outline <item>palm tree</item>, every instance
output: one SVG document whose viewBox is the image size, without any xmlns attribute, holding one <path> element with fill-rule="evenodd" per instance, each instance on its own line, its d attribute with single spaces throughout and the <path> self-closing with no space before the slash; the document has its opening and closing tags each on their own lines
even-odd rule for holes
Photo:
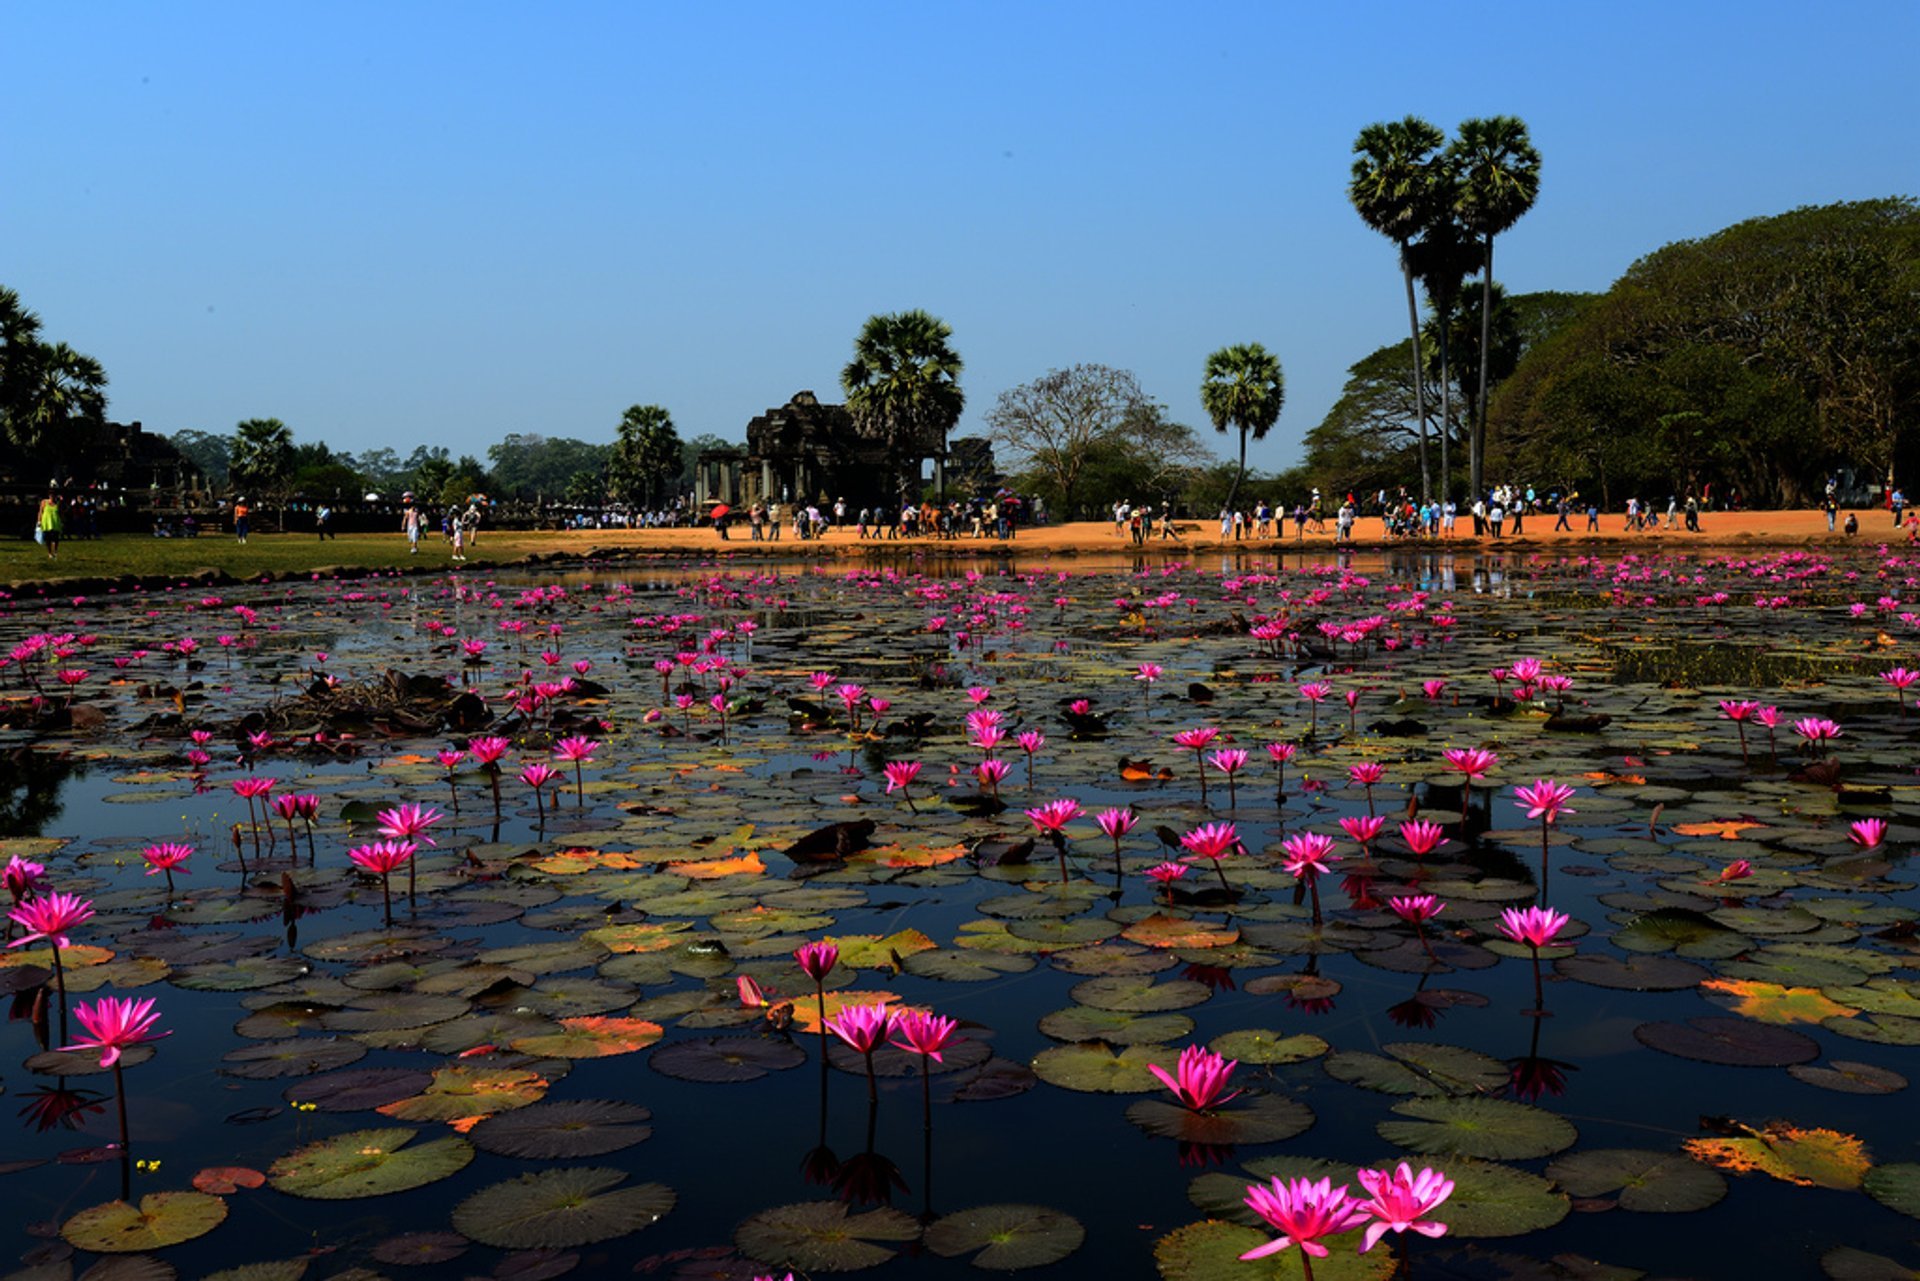
<svg viewBox="0 0 1920 1281">
<path fill-rule="evenodd" d="M 9 370 L 17 379 L 17 399 L 8 408 L 7 430 L 12 443 L 25 450 L 37 452 L 50 445 L 56 453 L 74 440 L 67 430 L 84 425 L 97 425 L 104 421 L 106 376 L 100 362 L 73 350 L 67 343 L 37 344 L 17 355 L 18 371 L 13 370 L 17 358 L 9 355 Z"/>
<path fill-rule="evenodd" d="M 627 502 L 656 501 L 664 485 L 678 472 L 681 460 L 681 442 L 669 412 L 659 405 L 634 405 L 624 412 L 619 426 L 610 469 L 612 490 Z"/>
<path fill-rule="evenodd" d="M 1525 123 L 1516 117 L 1498 116 L 1464 121 L 1448 153 L 1460 172 L 1461 181 L 1456 200 L 1456 208 L 1468 234 L 1483 240 L 1481 362 L 1470 446 L 1472 483 L 1477 494 L 1482 486 L 1485 445 L 1485 422 L 1488 379 L 1485 356 L 1492 344 L 1486 328 L 1492 318 L 1493 238 L 1509 229 L 1532 207 L 1538 197 L 1540 157 L 1530 140 Z"/>
<path fill-rule="evenodd" d="M 841 382 L 855 427 L 865 437 L 883 442 L 891 452 L 906 451 L 917 457 L 938 453 L 944 501 L 946 438 L 964 408 L 964 394 L 957 383 L 964 364 L 951 347 L 952 327 L 921 309 L 869 317 L 856 339 L 854 357 L 842 371 Z"/>
<path fill-rule="evenodd" d="M 236 483 L 260 489 L 270 488 L 283 482 L 289 474 L 293 455 L 293 438 L 290 429 L 278 418 L 247 419 L 237 424 L 230 452 L 230 478 Z"/>
<path fill-rule="evenodd" d="M 1449 342 L 1462 287 L 1478 260 L 1478 248 L 1470 242 L 1458 220 L 1453 216 L 1451 194 L 1456 180 L 1449 167 L 1443 163 L 1436 167 L 1434 216 L 1419 240 L 1409 247 L 1414 271 L 1426 295 L 1434 322 L 1427 328 L 1436 336 L 1439 359 L 1437 374 L 1441 392 L 1439 493 L 1443 501 L 1451 492 L 1450 444 L 1453 433 L 1452 376 Z"/>
<path fill-rule="evenodd" d="M 1392 240 L 1399 248 L 1410 323 L 1423 502 L 1432 496 L 1427 440 L 1427 422 L 1420 356 L 1418 311 L 1414 293 L 1411 245 L 1431 224 L 1435 194 L 1436 154 L 1445 142 L 1444 133 L 1428 122 L 1411 115 L 1396 123 L 1374 123 L 1363 129 L 1356 140 L 1349 193 L 1351 203 L 1367 225 Z"/>
<path fill-rule="evenodd" d="M 1284 378 L 1278 358 L 1257 342 L 1225 347 L 1208 356 L 1200 392 L 1202 404 L 1218 431 L 1225 433 L 1231 425 L 1239 431 L 1238 467 L 1227 500 L 1227 510 L 1232 511 L 1246 470 L 1246 444 L 1250 432 L 1255 440 L 1263 439 L 1281 414 L 1285 395 Z"/>
</svg>

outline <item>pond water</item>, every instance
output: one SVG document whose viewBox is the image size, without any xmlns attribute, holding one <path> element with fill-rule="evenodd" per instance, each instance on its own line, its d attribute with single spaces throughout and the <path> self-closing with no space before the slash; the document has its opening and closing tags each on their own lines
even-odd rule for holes
<svg viewBox="0 0 1920 1281">
<path fill-rule="evenodd" d="M 92 901 L 62 954 L 68 1012 L 108 995 L 153 999 L 166 1039 L 128 1052 L 124 1151 L 113 1080 L 92 1051 L 67 1052 L 45 943 L 4 956 L 7 1241 L 25 1278 L 237 1278 L 868 1275 L 1301 1276 L 1300 1250 L 1235 1261 L 1272 1235 L 1240 1202 L 1257 1178 L 1331 1175 L 1407 1160 L 1453 1177 L 1444 1237 L 1333 1238 L 1314 1276 L 1504 1277 L 1912 1276 L 1920 1165 L 1908 1087 L 1920 1034 L 1911 850 L 1920 833 L 1910 605 L 1920 563 L 1880 552 L 1836 557 L 1215 556 L 1207 560 L 904 558 L 847 566 L 663 563 L 512 576 L 340 581 L 10 605 L 1 620 L 0 853 L 45 864 L 45 888 Z M 792 953 L 820 939 L 838 944 L 828 1010 L 882 1001 L 959 1020 L 943 1063 L 883 1050 L 872 1100 L 862 1057 L 817 1033 L 816 990 Z M 379 839 L 376 812 L 404 802 L 443 812 L 389 891 L 347 856 Z M 1195 1044 L 1236 1059 L 1233 1099 L 1190 1113 L 1150 1073 Z M 253 824 L 235 781 L 319 798 L 316 820 Z M 1539 954 L 1501 936 L 1501 913 L 1536 906 L 1570 918 Z M 1550 823 L 1529 816 L 1514 789 L 1546 778 L 1574 789 Z M 977 710 L 998 714 L 1005 779 L 985 787 Z M 1331 838 L 1325 874 L 1289 875 L 1289 840 Z M 142 856 L 161 841 L 193 846 L 171 889 Z M 1053 841 L 1025 811 L 1068 797 L 1083 810 Z M 1211 823 L 1235 826 L 1218 867 L 1180 842 Z M 495 779 L 461 751 L 488 734 L 509 740 Z M 1389 905 L 1420 894 L 1446 905 L 1418 929 Z M 1448 750 L 1494 754 L 1464 794 Z M 577 775 L 551 748 L 570 735 L 599 743 Z M 1117 808 L 1137 820 L 1115 846 L 1093 817 Z M 1445 843 L 1420 857 L 1410 819 L 1439 824 Z M 561 770 L 537 800 L 521 770 L 544 760 Z M 1825 744 L 1794 730 L 1807 717 L 1838 724 Z M 1232 777 L 1204 759 L 1245 750 Z"/>
</svg>

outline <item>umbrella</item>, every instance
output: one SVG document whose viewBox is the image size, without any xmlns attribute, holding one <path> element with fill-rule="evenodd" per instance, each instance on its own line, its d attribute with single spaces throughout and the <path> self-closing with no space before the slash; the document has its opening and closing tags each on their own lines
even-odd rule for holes
<svg viewBox="0 0 1920 1281">
<path fill-rule="evenodd" d="M 725 503 L 715 504 L 711 511 L 710 515 L 713 520 L 717 521 L 723 518 L 730 513 L 731 507 Z"/>
</svg>

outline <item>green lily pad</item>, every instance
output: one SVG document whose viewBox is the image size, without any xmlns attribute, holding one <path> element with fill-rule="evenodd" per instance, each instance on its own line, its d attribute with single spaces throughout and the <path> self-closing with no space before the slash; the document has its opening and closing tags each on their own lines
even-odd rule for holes
<svg viewBox="0 0 1920 1281">
<path fill-rule="evenodd" d="M 1209 1220 L 1184 1226 L 1158 1239 L 1154 1247 L 1155 1263 L 1162 1281 L 1297 1281 L 1305 1276 L 1299 1250 L 1291 1247 L 1260 1259 L 1242 1263 L 1239 1256 L 1272 1241 L 1277 1233 L 1228 1222 Z M 1332 1253 L 1312 1263 L 1314 1281 L 1387 1281 L 1399 1266 L 1391 1250 L 1378 1249 L 1365 1255 L 1358 1253 L 1359 1230 L 1323 1240 Z"/>
<path fill-rule="evenodd" d="M 1899 1263 L 1892 1259 L 1843 1245 L 1829 1250 L 1821 1258 L 1821 1268 L 1830 1281 L 1920 1281 L 1920 1271 Z"/>
<path fill-rule="evenodd" d="M 1873 1167 L 1864 1176 L 1862 1187 L 1875 1200 L 1889 1208 L 1913 1218 L 1920 1218 L 1920 1163 L 1894 1163 Z"/>
<path fill-rule="evenodd" d="M 478 1149 L 503 1156 L 540 1160 L 571 1159 L 604 1155 L 642 1142 L 652 1134 L 649 1109 L 625 1102 L 598 1100 L 552 1100 L 487 1117 L 467 1133 L 470 1140 Z"/>
<path fill-rule="evenodd" d="M 1075 986 L 1070 993 L 1072 999 L 1082 1005 L 1104 1010 L 1133 1013 L 1170 1012 L 1203 1004 L 1212 996 L 1211 990 L 1204 984 L 1190 980 L 1178 980 L 1157 984 L 1149 978 L 1130 976 L 1108 976 L 1090 979 Z"/>
<path fill-rule="evenodd" d="M 1036 1075 L 1050 1084 L 1079 1092 L 1125 1094 L 1146 1093 L 1165 1087 L 1148 1069 L 1150 1063 L 1172 1072 L 1177 1064 L 1178 1052 L 1162 1045 L 1123 1046 L 1117 1053 L 1109 1045 L 1094 1043 L 1053 1047 L 1037 1054 L 1031 1064 Z"/>
<path fill-rule="evenodd" d="M 1315 1035 L 1304 1033 L 1287 1036 L 1267 1029 L 1245 1029 L 1222 1034 L 1209 1042 L 1208 1048 L 1224 1057 L 1251 1065 L 1274 1065 L 1307 1061 L 1325 1055 L 1331 1048 L 1325 1040 Z"/>
<path fill-rule="evenodd" d="M 1140 1099 L 1127 1108 L 1127 1119 L 1151 1135 L 1191 1143 L 1222 1146 L 1283 1141 L 1303 1132 L 1314 1124 L 1314 1114 L 1305 1104 L 1278 1095 L 1243 1095 L 1217 1107 L 1198 1112 L 1181 1105 L 1161 1099 Z"/>
<path fill-rule="evenodd" d="M 1421 1043 L 1393 1043 L 1381 1046 L 1386 1056 L 1347 1050 L 1330 1055 L 1324 1062 L 1325 1071 L 1337 1080 L 1386 1094 L 1434 1097 L 1455 1094 L 1475 1094 L 1504 1087 L 1509 1076 L 1507 1065 L 1482 1053 L 1461 1047 Z"/>
<path fill-rule="evenodd" d="M 905 972 L 917 977 L 957 982 L 982 982 L 1031 971 L 1036 963 L 1032 957 L 974 950 L 950 949 L 937 949 L 915 953 L 905 958 Z"/>
<path fill-rule="evenodd" d="M 475 1150 L 464 1137 L 451 1136 L 412 1146 L 420 1131 L 405 1127 L 346 1132 L 312 1143 L 276 1160 L 268 1170 L 269 1184 L 287 1195 L 326 1200 L 355 1199 L 385 1195 L 426 1185 L 454 1175 L 471 1161 Z"/>
<path fill-rule="evenodd" d="M 618 1189 L 628 1173 L 610 1168 L 572 1167 L 529 1173 L 482 1189 L 456 1205 L 450 1219 L 455 1230 L 479 1243 L 507 1249 L 551 1249 L 568 1248 L 614 1239 L 650 1226 L 675 1207 L 675 1192 L 658 1182 Z"/>
<path fill-rule="evenodd" d="M 1634 1036 L 1646 1046 L 1675 1056 L 1731 1066 L 1777 1067 L 1809 1062 L 1819 1057 L 1819 1045 L 1811 1038 L 1790 1029 L 1733 1017 L 1697 1016 L 1683 1022 L 1646 1023 L 1634 1028 Z"/>
<path fill-rule="evenodd" d="M 1381 1122 L 1376 1128 L 1382 1137 L 1397 1146 L 1422 1155 L 1466 1156 L 1494 1160 L 1530 1159 L 1550 1155 L 1570 1147 L 1578 1138 L 1576 1129 L 1563 1118 L 1531 1105 L 1489 1098 L 1416 1098 L 1394 1105 L 1393 1112 L 1414 1120 Z"/>
<path fill-rule="evenodd" d="M 818 1201 L 792 1204 L 759 1212 L 740 1224 L 734 1234 L 735 1245 L 745 1256 L 773 1267 L 825 1272 L 851 1271 L 876 1266 L 894 1257 L 896 1251 L 881 1243 L 897 1244 L 914 1241 L 921 1236 L 921 1225 L 909 1215 L 887 1206 L 854 1215 L 841 1201 Z"/>
<path fill-rule="evenodd" d="M 1621 1208 L 1633 1211 L 1660 1213 L 1681 1213 L 1705 1209 L 1719 1202 L 1727 1192 L 1726 1180 L 1715 1169 L 1677 1153 L 1630 1149 L 1594 1149 L 1561 1156 L 1548 1165 L 1545 1175 L 1573 1196 L 1596 1197 L 1617 1192 Z"/>
<path fill-rule="evenodd" d="M 245 1046 L 224 1055 L 222 1074 L 248 1079 L 272 1079 L 290 1076 L 303 1076 L 344 1067 L 355 1062 L 366 1054 L 366 1047 L 356 1042 L 331 1037 L 317 1038 L 300 1037 Z"/>
<path fill-rule="evenodd" d="M 1042 1033 L 1061 1041 L 1078 1042 L 1097 1040 L 1120 1045 L 1162 1044 L 1184 1038 L 1192 1032 L 1195 1025 L 1192 1019 L 1180 1014 L 1137 1014 L 1079 1006 L 1074 1006 L 1048 1014 L 1040 1019 L 1038 1026 Z"/>
<path fill-rule="evenodd" d="M 1891 1070 L 1860 1062 L 1833 1060 L 1823 1066 L 1801 1064 L 1791 1065 L 1785 1070 L 1794 1078 L 1820 1088 L 1842 1093 L 1863 1094 L 1891 1094 L 1907 1087 L 1907 1078 Z"/>
<path fill-rule="evenodd" d="M 1711 971 L 1675 957 L 1655 955 L 1633 955 L 1623 958 L 1591 953 L 1564 957 L 1554 962 L 1554 970 L 1562 976 L 1595 986 L 1618 990 L 1645 991 L 1670 991 L 1690 988 L 1711 977 Z"/>
<path fill-rule="evenodd" d="M 1446 1203 L 1443 1218 L 1454 1237 L 1496 1237 L 1515 1236 L 1550 1227 L 1560 1222 L 1570 1211 L 1570 1201 L 1547 1180 L 1512 1167 L 1459 1158 L 1448 1163 L 1445 1174 L 1455 1181 L 1455 1191 Z"/>
<path fill-rule="evenodd" d="M 1038 1206 L 1005 1204 L 981 1206 L 947 1215 L 926 1227 L 923 1244 L 935 1254 L 948 1258 L 971 1254 L 973 1266 L 989 1270 L 1010 1271 L 1045 1266 L 1070 1256 L 1085 1240 L 1085 1229 L 1077 1220 L 1056 1210 Z"/>
<path fill-rule="evenodd" d="M 69 1218 L 61 1228 L 61 1236 L 76 1248 L 97 1253 L 128 1254 L 172 1246 L 205 1235 L 225 1220 L 229 1209 L 223 1198 L 195 1191 L 147 1193 L 137 1206 L 118 1200 L 86 1209 Z"/>
</svg>

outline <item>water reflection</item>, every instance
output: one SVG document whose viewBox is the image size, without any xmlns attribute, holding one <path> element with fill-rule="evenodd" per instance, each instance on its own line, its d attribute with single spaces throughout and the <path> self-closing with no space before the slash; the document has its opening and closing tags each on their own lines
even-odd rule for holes
<svg viewBox="0 0 1920 1281">
<path fill-rule="evenodd" d="M 85 769 L 68 758 L 51 751 L 20 746 L 0 753 L 0 829 L 10 837 L 37 837 L 45 835 L 48 827 L 61 819 L 65 808 L 60 794 L 68 782 L 85 774 Z"/>
</svg>

